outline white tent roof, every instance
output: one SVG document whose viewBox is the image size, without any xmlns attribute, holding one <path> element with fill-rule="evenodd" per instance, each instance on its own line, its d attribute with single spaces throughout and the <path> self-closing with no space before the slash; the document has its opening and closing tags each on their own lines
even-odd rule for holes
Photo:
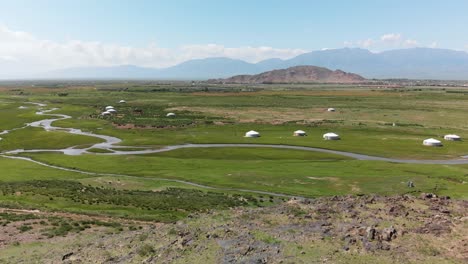
<svg viewBox="0 0 468 264">
<path fill-rule="evenodd" d="M 340 136 L 334 133 L 330 132 L 325 134 L 324 133 L 323 137 L 338 137 Z"/>
<path fill-rule="evenodd" d="M 119 103 L 125 103 L 127 101 L 123 100 L 120 100 Z"/>
<path fill-rule="evenodd" d="M 460 139 L 461 137 L 457 135 L 453 134 L 447 134 L 449 135 L 445 135 L 444 138 L 447 138 Z"/>
<path fill-rule="evenodd" d="M 169 113 L 165 116 L 175 116 L 175 113 Z"/>
<path fill-rule="evenodd" d="M 327 111 L 335 111 L 335 108 L 328 108 Z"/>
<path fill-rule="evenodd" d="M 305 134 L 306 132 L 302 130 L 297 130 L 293 133 L 300 134 Z"/>
<path fill-rule="evenodd" d="M 112 106 L 106 106 L 105 109 L 107 110 L 115 108 Z"/>
<path fill-rule="evenodd" d="M 442 142 L 438 140 L 433 138 L 430 138 L 423 141 L 425 143 L 435 144 L 439 144 Z"/>
<path fill-rule="evenodd" d="M 250 131 L 249 131 L 245 134 L 248 135 L 259 135 L 259 132 L 252 130 Z"/>
<path fill-rule="evenodd" d="M 106 111 L 102 113 L 100 114 L 102 115 L 110 115 L 111 113 L 107 111 Z"/>
</svg>

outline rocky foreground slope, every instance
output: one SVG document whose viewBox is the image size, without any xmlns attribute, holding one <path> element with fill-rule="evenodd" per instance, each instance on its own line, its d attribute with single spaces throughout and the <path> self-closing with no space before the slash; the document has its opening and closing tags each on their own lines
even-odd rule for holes
<svg viewBox="0 0 468 264">
<path fill-rule="evenodd" d="M 55 214 L 42 219 L 12 220 L 0 227 L 0 263 L 30 263 L 38 261 L 42 263 L 468 263 L 468 201 L 452 200 L 447 197 L 437 197 L 431 194 L 424 194 L 420 197 L 404 196 L 390 197 L 368 196 L 349 196 L 322 198 L 311 200 L 293 200 L 265 208 L 238 208 L 192 215 L 187 219 L 171 224 L 162 224 L 121 220 L 118 225 L 108 223 L 109 219 L 86 220 L 89 228 L 50 238 L 41 234 L 59 217 L 66 222 L 77 226 L 90 216 L 62 215 Z M 21 226 L 29 223 L 32 228 L 21 232 Z M 3 215 L 22 214 L 4 209 Z M 27 215 L 42 214 L 28 211 Z"/>
<path fill-rule="evenodd" d="M 224 79 L 215 79 L 207 81 L 213 83 L 249 84 L 286 83 L 311 83 L 315 82 L 320 83 L 357 83 L 364 82 L 366 79 L 359 75 L 338 70 L 333 71 L 326 68 L 311 66 L 296 66 L 285 69 L 282 69 L 264 72 L 256 75 L 239 75 Z"/>
</svg>

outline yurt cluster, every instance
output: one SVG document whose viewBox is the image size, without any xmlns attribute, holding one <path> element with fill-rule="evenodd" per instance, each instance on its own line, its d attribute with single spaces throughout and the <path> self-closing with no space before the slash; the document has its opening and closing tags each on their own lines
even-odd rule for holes
<svg viewBox="0 0 468 264">
<path fill-rule="evenodd" d="M 329 132 L 330 133 L 326 133 L 323 135 L 323 139 L 328 140 L 340 140 L 340 136 L 339 135 L 335 133 Z M 252 138 L 256 138 L 261 136 L 259 132 L 252 130 L 245 133 L 245 137 Z M 297 130 L 293 132 L 293 136 L 299 136 L 297 137 L 307 136 L 307 134 L 305 131 L 301 130 Z"/>
<path fill-rule="evenodd" d="M 117 111 L 114 107 L 110 105 L 105 107 L 105 111 L 100 114 L 103 116 L 107 116 L 112 115 L 117 113 Z M 176 115 L 176 114 L 171 112 L 166 114 L 166 117 L 175 117 Z M 126 102 L 125 100 L 121 100 L 117 103 L 121 104 L 125 104 Z"/>
<path fill-rule="evenodd" d="M 100 114 L 103 116 L 107 116 L 112 115 L 117 113 L 117 111 L 114 107 L 109 105 L 105 107 L 105 111 Z M 117 103 L 122 104 L 126 103 L 126 101 L 125 100 L 121 100 Z"/>
<path fill-rule="evenodd" d="M 442 142 L 439 140 L 433 138 L 429 138 L 424 140 L 423 143 L 424 146 L 430 146 L 439 147 L 443 146 Z M 341 139 L 339 135 L 335 133 L 331 132 L 330 132 L 323 134 L 323 139 L 326 140 L 339 140 Z M 461 141 L 461 137 L 457 135 L 449 134 L 444 136 L 444 139 L 448 141 Z M 251 138 L 255 138 L 260 137 L 260 133 L 256 131 L 252 130 L 245 133 L 245 137 Z M 298 130 L 293 132 L 293 136 L 307 136 L 306 132 L 302 130 Z"/>
<path fill-rule="evenodd" d="M 339 140 L 341 139 L 339 135 L 335 133 L 331 132 L 330 132 L 323 134 L 323 139 L 326 140 Z M 252 130 L 245 133 L 245 137 L 250 138 L 256 138 L 261 136 L 259 132 Z M 305 131 L 301 130 L 297 130 L 293 132 L 293 136 L 300 137 L 307 136 L 307 134 Z M 327 111 L 330 112 L 334 112 L 337 110 L 334 108 L 328 108 Z"/>
<path fill-rule="evenodd" d="M 423 141 L 423 145 L 428 146 L 432 146 L 439 147 L 443 146 L 443 143 L 439 140 L 432 138 L 430 138 Z M 457 135 L 451 134 L 449 134 L 444 136 L 444 140 L 449 141 L 461 141 L 461 137 Z"/>
<path fill-rule="evenodd" d="M 424 146 L 430 146 L 439 147 L 443 146 L 442 142 L 439 140 L 433 138 L 429 138 L 424 140 L 423 143 Z M 332 132 L 328 132 L 328 133 L 323 134 L 323 139 L 326 140 L 339 140 L 341 139 L 339 135 L 337 134 Z M 457 135 L 449 134 L 444 136 L 444 139 L 448 141 L 461 141 L 461 137 Z M 245 137 L 250 138 L 256 138 L 261 136 L 259 132 L 252 130 L 245 133 Z M 298 130 L 293 132 L 293 136 L 307 136 L 306 132 L 302 130 Z"/>
<path fill-rule="evenodd" d="M 433 138 L 430 138 L 423 140 L 423 146 L 442 147 L 443 143 L 439 140 Z M 341 140 L 340 136 L 338 134 L 331 132 L 323 134 L 323 140 Z M 116 114 L 117 110 L 112 106 L 106 106 L 105 111 L 101 113 L 102 116 L 106 116 Z M 444 140 L 449 141 L 460 141 L 462 140 L 460 136 L 453 134 L 448 134 L 444 136 Z M 245 133 L 245 138 L 257 138 L 261 136 L 259 132 L 251 130 Z M 301 130 L 297 130 L 293 132 L 293 136 L 302 137 L 307 135 L 306 131 Z M 171 112 L 166 114 L 166 117 L 172 118 L 176 116 L 176 114 Z M 330 112 L 336 112 L 335 108 L 328 108 L 327 111 Z M 126 103 L 126 100 L 121 100 L 117 103 L 122 104 Z M 395 126 L 395 124 L 392 125 Z"/>
</svg>

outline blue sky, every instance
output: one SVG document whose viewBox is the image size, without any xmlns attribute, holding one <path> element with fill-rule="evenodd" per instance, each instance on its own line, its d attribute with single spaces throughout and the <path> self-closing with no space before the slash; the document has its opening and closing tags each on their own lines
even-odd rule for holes
<svg viewBox="0 0 468 264">
<path fill-rule="evenodd" d="M 61 63 L 68 62 L 65 66 L 88 65 L 109 65 L 130 63 L 144 66 L 166 67 L 188 59 L 215 56 L 226 56 L 254 62 L 271 57 L 288 58 L 304 52 L 326 48 L 359 47 L 369 49 L 376 52 L 388 49 L 415 47 L 432 47 L 468 50 L 468 14 L 468 0 L 439 1 L 423 0 L 400 1 L 356 0 L 302 1 L 252 0 L 248 1 L 180 0 L 169 1 L 149 0 L 74 0 L 0 0 L 0 41 L 11 41 L 10 45 L 0 43 L 0 67 L 5 63 L 19 65 L 27 60 L 32 67 L 59 68 Z M 56 57 L 53 61 L 48 61 L 42 52 L 49 52 Z"/>
</svg>

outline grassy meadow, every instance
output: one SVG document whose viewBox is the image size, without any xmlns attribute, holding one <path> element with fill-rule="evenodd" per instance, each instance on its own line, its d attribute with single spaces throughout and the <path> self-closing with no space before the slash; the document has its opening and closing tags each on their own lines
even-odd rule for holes
<svg viewBox="0 0 468 264">
<path fill-rule="evenodd" d="M 53 112 L 72 116 L 72 118 L 55 122 L 54 126 L 80 129 L 123 139 L 121 146 L 157 148 L 170 145 L 192 143 L 236 143 L 279 144 L 316 147 L 386 157 L 416 159 L 452 159 L 468 154 L 468 143 L 443 141 L 444 147 L 437 148 L 422 146 L 422 140 L 431 137 L 439 139 L 449 132 L 468 138 L 468 125 L 466 118 L 468 97 L 463 93 L 438 89 L 381 89 L 361 87 L 316 86 L 304 87 L 299 90 L 277 87 L 251 92 L 242 92 L 239 87 L 230 87 L 223 91 L 192 91 L 166 84 L 157 87 L 119 84 L 96 85 L 92 86 L 74 87 L 3 88 L 0 97 L 0 129 L 19 128 L 30 122 L 45 118 L 34 114 L 39 107 L 27 102 L 47 103 L 46 109 L 59 108 Z M 99 191 L 114 190 L 124 197 L 134 195 L 137 200 L 146 193 L 136 194 L 131 191 L 149 192 L 169 190 L 200 191 L 205 194 L 183 193 L 196 199 L 215 190 L 186 184 L 177 181 L 185 181 L 217 188 L 216 195 L 227 194 L 218 200 L 229 204 L 237 199 L 234 195 L 247 195 L 254 203 L 271 202 L 262 195 L 247 192 L 256 191 L 310 197 L 351 194 L 396 194 L 430 192 L 466 199 L 468 194 L 468 165 L 435 165 L 401 164 L 377 161 L 360 161 L 337 155 L 304 151 L 261 148 L 241 148 L 181 149 L 157 154 L 116 156 L 102 155 L 109 151 L 95 148 L 85 155 L 71 156 L 55 153 L 21 154 L 47 164 L 94 173 L 117 174 L 121 176 L 93 175 L 62 171 L 28 162 L 1 158 L 2 170 L 0 181 L 4 185 L 14 182 L 19 189 L 46 181 L 73 189 L 78 187 L 68 182 L 92 187 Z M 63 192 L 36 193 L 29 187 L 29 191 L 21 195 L 2 193 L 0 202 L 11 206 L 40 207 L 52 210 L 108 214 L 126 217 L 139 216 L 167 221 L 188 215 L 155 206 L 153 214 L 140 207 L 143 202 L 102 201 L 98 198 L 64 196 Z M 80 149 L 102 141 L 96 138 L 27 127 L 0 136 L 0 151 L 19 149 L 55 149 L 73 147 Z M 324 141 L 321 135 L 327 132 L 336 132 L 342 137 L 340 141 Z M 110 117 L 99 116 L 107 105 L 113 105 L 119 113 Z M 261 132 L 261 138 L 244 138 L 244 133 L 252 129 Z M 308 137 L 293 137 L 292 132 L 298 129 L 306 130 Z M 176 117 L 168 119 L 165 115 L 169 112 L 176 112 Z M 407 188 L 407 181 L 413 181 L 416 188 Z M 335 107 L 337 112 L 326 112 L 327 107 Z M 117 104 L 122 99 L 127 100 L 126 104 Z"/>
<path fill-rule="evenodd" d="M 283 144 L 319 147 L 394 158 L 437 159 L 455 158 L 468 153 L 468 145 L 463 142 L 444 142 L 445 147 L 433 149 L 422 146 L 422 141 L 430 137 L 442 139 L 445 134 L 454 133 L 464 137 L 468 136 L 468 124 L 464 121 L 467 108 L 465 95 L 460 93 L 450 93 L 440 90 L 396 92 L 392 91 L 376 91 L 368 90 L 347 90 L 325 91 L 321 90 L 301 91 L 272 91 L 225 93 L 192 93 L 152 92 L 141 90 L 134 92 L 115 92 L 104 90 L 91 93 L 77 92 L 61 99 L 59 104 L 48 95 L 38 95 L 32 98 L 41 101 L 47 101 L 60 108 L 58 112 L 71 115 L 75 118 L 56 122 L 56 126 L 80 128 L 121 138 L 123 145 L 136 146 L 156 146 L 189 143 L 246 143 Z M 106 105 L 114 105 L 120 114 L 110 118 L 99 118 L 99 114 Z M 322 141 L 322 134 L 331 131 L 337 133 L 344 139 L 337 142 Z M 263 137 L 256 139 L 243 138 L 244 133 L 252 129 L 260 132 Z M 306 130 L 308 137 L 292 137 L 292 132 L 298 129 Z M 176 112 L 176 118 L 165 118 L 166 112 Z M 115 103 L 121 98 L 127 99 L 127 103 L 122 105 Z M 327 107 L 335 107 L 338 112 L 326 112 Z M 134 110 L 141 110 L 143 114 L 135 114 Z"/>
</svg>

